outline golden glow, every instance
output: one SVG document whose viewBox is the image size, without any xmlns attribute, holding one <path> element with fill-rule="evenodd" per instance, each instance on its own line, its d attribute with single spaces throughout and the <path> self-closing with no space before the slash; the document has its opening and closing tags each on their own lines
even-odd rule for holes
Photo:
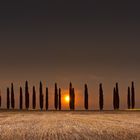
<svg viewBox="0 0 140 140">
<path fill-rule="evenodd" d="M 65 97 L 65 101 L 68 102 L 70 101 L 70 99 L 69 95 L 66 95 Z"/>
</svg>

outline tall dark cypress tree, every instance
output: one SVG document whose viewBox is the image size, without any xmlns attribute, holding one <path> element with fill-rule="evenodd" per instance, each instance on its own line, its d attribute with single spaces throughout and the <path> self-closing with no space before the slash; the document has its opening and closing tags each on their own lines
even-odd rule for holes
<svg viewBox="0 0 140 140">
<path fill-rule="evenodd" d="M 114 87 L 113 92 L 113 107 L 115 111 L 116 109 L 116 89 Z"/>
<path fill-rule="evenodd" d="M 56 111 L 58 107 L 58 94 L 57 83 L 55 83 L 55 87 L 54 100 L 54 104 Z"/>
<path fill-rule="evenodd" d="M 99 106 L 100 110 L 103 110 L 103 104 L 104 106 L 103 97 L 103 91 L 102 84 L 100 84 L 99 87 Z"/>
<path fill-rule="evenodd" d="M 69 107 L 71 111 L 72 109 L 72 101 L 73 103 L 72 98 L 72 83 L 70 81 L 69 88 L 69 98 L 70 96 Z"/>
<path fill-rule="evenodd" d="M 59 110 L 61 110 L 61 89 L 59 87 Z"/>
<path fill-rule="evenodd" d="M 23 108 L 23 98 L 22 87 L 20 87 L 20 95 L 19 99 L 20 103 L 19 104 L 20 106 L 19 107 L 21 111 Z"/>
<path fill-rule="evenodd" d="M 132 82 L 131 89 L 131 98 L 132 102 L 131 100 L 132 104 L 132 109 L 136 108 L 135 107 L 135 93 L 134 82 Z"/>
<path fill-rule="evenodd" d="M 48 88 L 46 86 L 46 107 L 45 105 L 46 109 L 47 111 L 48 109 L 48 104 L 49 106 L 48 101 Z"/>
<path fill-rule="evenodd" d="M 32 103 L 32 108 L 35 109 L 36 107 L 36 93 L 35 86 L 33 86 L 33 90 Z"/>
<path fill-rule="evenodd" d="M 39 90 L 40 96 L 40 108 L 42 111 L 43 107 L 43 93 L 42 82 L 40 82 L 40 86 Z"/>
<path fill-rule="evenodd" d="M 120 105 L 119 92 L 118 83 L 116 83 L 116 109 L 119 109 Z"/>
<path fill-rule="evenodd" d="M 130 91 L 130 87 L 128 87 L 127 100 L 127 104 L 129 110 L 131 107 L 131 100 Z"/>
<path fill-rule="evenodd" d="M 87 84 L 85 84 L 84 97 L 85 95 L 84 102 L 84 106 L 87 111 L 88 109 L 88 89 Z"/>
<path fill-rule="evenodd" d="M 0 92 L 0 109 L 1 107 L 2 101 L 1 94 Z"/>
<path fill-rule="evenodd" d="M 29 108 L 29 92 L 28 85 L 28 81 L 26 81 L 25 84 L 25 106 L 28 111 Z"/>
<path fill-rule="evenodd" d="M 11 108 L 10 107 L 10 91 L 8 87 L 7 89 L 7 109 Z"/>
<path fill-rule="evenodd" d="M 76 89 L 72 88 L 72 110 L 75 110 L 75 90 Z"/>
<path fill-rule="evenodd" d="M 11 83 L 11 106 L 13 110 L 15 108 L 15 104 L 14 91 L 13 83 Z"/>
</svg>

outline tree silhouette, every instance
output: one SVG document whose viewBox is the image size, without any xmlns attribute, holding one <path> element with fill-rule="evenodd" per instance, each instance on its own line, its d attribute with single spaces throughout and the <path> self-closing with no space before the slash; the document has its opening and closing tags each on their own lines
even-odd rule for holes
<svg viewBox="0 0 140 140">
<path fill-rule="evenodd" d="M 116 109 L 116 89 L 114 87 L 113 92 L 113 105 L 115 111 Z"/>
<path fill-rule="evenodd" d="M 1 96 L 1 92 L 0 94 L 0 109 L 1 107 L 2 101 Z"/>
<path fill-rule="evenodd" d="M 75 108 L 75 91 L 73 87 L 72 88 L 72 83 L 70 81 L 69 90 L 70 102 L 69 101 L 70 110 L 74 110 Z"/>
<path fill-rule="evenodd" d="M 57 111 L 58 105 L 58 94 L 57 83 L 55 83 L 55 90 L 54 103 L 55 108 Z"/>
<path fill-rule="evenodd" d="M 132 108 L 131 107 L 131 100 L 130 91 L 130 87 L 128 87 L 128 88 L 127 101 L 128 109 Z"/>
<path fill-rule="evenodd" d="M 118 83 L 116 83 L 116 109 L 119 109 L 120 101 L 119 96 L 119 92 Z"/>
<path fill-rule="evenodd" d="M 85 85 L 85 89 L 84 94 L 85 97 L 84 100 L 85 98 L 84 103 L 85 109 L 88 110 L 88 88 L 86 83 Z"/>
<path fill-rule="evenodd" d="M 69 105 L 71 111 L 72 109 L 73 100 L 72 93 L 73 95 L 72 90 L 72 83 L 70 81 L 69 88 L 69 96 L 70 98 Z"/>
<path fill-rule="evenodd" d="M 11 106 L 13 110 L 15 107 L 15 103 L 14 94 L 14 90 L 13 83 L 11 83 Z"/>
<path fill-rule="evenodd" d="M 20 93 L 19 102 L 20 100 L 19 107 L 21 111 L 23 108 L 23 96 L 22 91 L 22 87 L 20 87 Z"/>
<path fill-rule="evenodd" d="M 132 82 L 131 89 L 131 98 L 132 102 L 131 100 L 132 104 L 132 109 L 136 108 L 135 107 L 135 93 L 134 82 Z"/>
<path fill-rule="evenodd" d="M 116 83 L 116 86 L 113 91 L 113 104 L 114 110 L 118 110 L 119 109 L 120 101 L 119 96 L 119 92 L 118 83 Z"/>
<path fill-rule="evenodd" d="M 32 101 L 32 108 L 35 109 L 36 107 L 36 95 L 35 86 L 33 86 L 33 90 Z"/>
<path fill-rule="evenodd" d="M 73 87 L 72 90 L 72 110 L 75 110 L 75 91 Z"/>
<path fill-rule="evenodd" d="M 100 110 L 103 110 L 104 101 L 103 100 L 103 91 L 102 84 L 100 84 L 99 87 L 99 106 Z"/>
<path fill-rule="evenodd" d="M 61 110 L 61 89 L 59 87 L 59 110 Z"/>
<path fill-rule="evenodd" d="M 8 87 L 7 89 L 7 109 L 11 108 L 10 107 L 10 91 Z"/>
<path fill-rule="evenodd" d="M 46 107 L 45 105 L 47 111 L 48 109 L 48 88 L 46 86 Z"/>
<path fill-rule="evenodd" d="M 40 82 L 39 92 L 40 94 L 40 108 L 42 111 L 43 107 L 43 95 L 42 82 Z"/>
<path fill-rule="evenodd" d="M 25 106 L 28 111 L 29 108 L 29 92 L 28 85 L 28 81 L 26 81 L 25 84 Z"/>
</svg>

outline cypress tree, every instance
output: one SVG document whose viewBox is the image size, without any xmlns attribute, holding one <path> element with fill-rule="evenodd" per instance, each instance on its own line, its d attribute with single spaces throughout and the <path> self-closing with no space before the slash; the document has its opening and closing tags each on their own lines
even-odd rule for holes
<svg viewBox="0 0 140 140">
<path fill-rule="evenodd" d="M 70 98 L 71 102 L 71 110 L 75 110 L 75 91 L 73 87 L 71 90 L 71 100 Z"/>
<path fill-rule="evenodd" d="M 132 109 L 136 108 L 135 107 L 135 93 L 134 82 L 132 82 L 131 89 L 131 98 L 132 102 L 131 100 L 132 104 Z"/>
<path fill-rule="evenodd" d="M 73 87 L 72 92 L 72 109 L 75 110 L 75 91 Z"/>
<path fill-rule="evenodd" d="M 39 90 L 40 96 L 40 108 L 42 111 L 43 107 L 43 95 L 42 82 L 40 82 L 40 86 Z"/>
<path fill-rule="evenodd" d="M 59 110 L 61 110 L 61 89 L 59 87 Z"/>
<path fill-rule="evenodd" d="M 7 109 L 11 108 L 10 107 L 10 91 L 8 87 L 7 89 Z"/>
<path fill-rule="evenodd" d="M 13 110 L 15 107 L 15 103 L 14 94 L 14 90 L 13 83 L 11 83 L 11 106 Z"/>
<path fill-rule="evenodd" d="M 35 86 L 33 86 L 33 91 L 32 104 L 32 108 L 35 109 L 36 107 L 36 95 Z"/>
<path fill-rule="evenodd" d="M 23 108 L 23 96 L 22 91 L 22 87 L 20 87 L 20 100 L 19 98 L 20 102 L 20 106 L 19 107 L 21 111 Z"/>
<path fill-rule="evenodd" d="M 69 94 L 70 100 L 69 105 L 71 111 L 72 109 L 72 83 L 70 81 L 69 88 Z"/>
<path fill-rule="evenodd" d="M 128 87 L 128 88 L 127 101 L 128 109 L 132 108 L 131 107 L 131 102 L 130 91 L 130 87 Z"/>
<path fill-rule="evenodd" d="M 119 93 L 118 83 L 116 83 L 116 109 L 119 109 L 120 104 Z"/>
<path fill-rule="evenodd" d="M 57 83 L 55 83 L 55 89 L 54 102 L 55 109 L 57 110 L 58 106 L 58 94 Z"/>
<path fill-rule="evenodd" d="M 28 85 L 28 81 L 26 81 L 25 84 L 25 106 L 28 111 L 29 108 L 29 92 Z"/>
<path fill-rule="evenodd" d="M 0 109 L 1 107 L 2 101 L 1 96 L 1 92 L 0 94 Z"/>
<path fill-rule="evenodd" d="M 88 88 L 86 83 L 85 85 L 85 89 L 84 93 L 85 97 L 84 104 L 86 110 L 88 110 Z"/>
<path fill-rule="evenodd" d="M 113 92 L 113 107 L 115 111 L 116 109 L 116 89 L 114 87 Z"/>
<path fill-rule="evenodd" d="M 100 110 L 103 110 L 103 104 L 104 106 L 103 99 L 103 91 L 102 84 L 100 84 L 99 87 L 99 106 Z"/>
<path fill-rule="evenodd" d="M 48 88 L 46 86 L 46 110 L 48 110 Z"/>
</svg>

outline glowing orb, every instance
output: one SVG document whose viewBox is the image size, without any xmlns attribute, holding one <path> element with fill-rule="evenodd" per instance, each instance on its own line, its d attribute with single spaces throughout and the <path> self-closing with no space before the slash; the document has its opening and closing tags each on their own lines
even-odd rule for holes
<svg viewBox="0 0 140 140">
<path fill-rule="evenodd" d="M 65 101 L 68 102 L 70 101 L 70 97 L 68 96 L 69 95 L 65 96 Z"/>
</svg>

